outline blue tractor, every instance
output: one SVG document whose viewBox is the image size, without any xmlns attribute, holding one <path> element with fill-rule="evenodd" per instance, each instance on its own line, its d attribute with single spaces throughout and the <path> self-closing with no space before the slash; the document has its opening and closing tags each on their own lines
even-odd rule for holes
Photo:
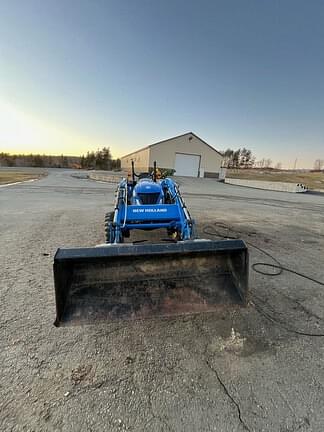
<svg viewBox="0 0 324 432">
<path fill-rule="evenodd" d="M 114 212 L 106 214 L 106 242 L 113 244 L 124 242 L 124 238 L 130 237 L 130 231 L 135 230 L 151 230 L 164 228 L 167 232 L 168 238 L 175 241 L 188 240 L 193 239 L 194 235 L 194 222 L 191 217 L 180 194 L 178 186 L 171 178 L 158 179 L 156 166 L 155 162 L 152 175 L 148 174 L 135 175 L 134 166 L 132 161 L 132 174 L 131 181 L 124 179 L 119 184 L 116 192 L 115 207 Z"/>
<path fill-rule="evenodd" d="M 56 326 L 80 323 L 96 322 L 103 319 L 138 318 L 198 313 L 215 311 L 219 305 L 248 304 L 248 251 L 243 241 L 230 239 L 220 240 L 198 239 L 195 235 L 195 225 L 181 196 L 176 182 L 170 178 L 159 178 L 155 163 L 153 173 L 136 175 L 133 163 L 131 179 L 122 179 L 117 188 L 114 211 L 106 215 L 106 243 L 93 247 L 61 248 L 57 250 L 54 260 L 54 272 L 56 307 Z M 128 239 L 132 230 L 155 230 L 163 228 L 169 237 L 164 241 L 144 243 Z"/>
</svg>

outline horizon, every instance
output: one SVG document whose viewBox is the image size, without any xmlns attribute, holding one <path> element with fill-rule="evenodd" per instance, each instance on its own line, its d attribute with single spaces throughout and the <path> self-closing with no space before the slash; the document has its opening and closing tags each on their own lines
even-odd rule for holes
<svg viewBox="0 0 324 432">
<path fill-rule="evenodd" d="M 296 160 L 298 169 L 312 169 L 316 159 L 324 159 L 324 49 L 324 3 L 316 0 L 309 5 L 301 0 L 288 0 L 283 3 L 250 1 L 203 1 L 199 3 L 179 0 L 153 4 L 147 2 L 115 1 L 89 3 L 85 0 L 60 4 L 49 1 L 31 0 L 25 3 L 15 0 L 2 0 L 0 7 L 0 151 L 9 153 L 78 156 L 105 146 L 110 148 L 113 158 L 118 158 L 139 148 L 191 131 L 219 151 L 247 147 L 259 160 L 263 158 L 282 163 L 283 169 L 293 168 Z"/>
</svg>

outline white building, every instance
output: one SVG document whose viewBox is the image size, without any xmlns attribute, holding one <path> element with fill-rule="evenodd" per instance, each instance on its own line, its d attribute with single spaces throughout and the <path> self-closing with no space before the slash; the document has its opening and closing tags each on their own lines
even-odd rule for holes
<svg viewBox="0 0 324 432">
<path fill-rule="evenodd" d="M 126 155 L 121 158 L 121 168 L 126 171 L 130 171 L 132 159 L 134 162 L 136 172 L 148 172 L 152 171 L 154 160 L 159 168 L 166 169 L 175 169 L 175 175 L 181 176 L 202 177 L 213 177 L 218 178 L 221 168 L 223 157 L 217 150 L 193 133 L 189 132 L 182 135 L 167 139 L 153 144 Z"/>
</svg>

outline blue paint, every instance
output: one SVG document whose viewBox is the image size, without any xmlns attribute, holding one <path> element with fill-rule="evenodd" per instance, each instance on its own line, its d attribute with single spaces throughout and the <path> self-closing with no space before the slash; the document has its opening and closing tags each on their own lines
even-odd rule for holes
<svg viewBox="0 0 324 432">
<path fill-rule="evenodd" d="M 124 179 L 118 186 L 115 206 L 114 219 L 109 225 L 107 242 L 112 243 L 122 243 L 124 238 L 128 236 L 130 231 L 135 230 L 151 230 L 165 228 L 168 234 L 173 236 L 180 240 L 188 240 L 193 238 L 194 222 L 191 217 L 180 194 L 179 189 L 175 182 L 170 177 L 156 182 L 150 179 L 144 179 L 137 182 L 128 182 Z M 150 200 L 150 204 L 144 204 L 142 203 Z"/>
</svg>

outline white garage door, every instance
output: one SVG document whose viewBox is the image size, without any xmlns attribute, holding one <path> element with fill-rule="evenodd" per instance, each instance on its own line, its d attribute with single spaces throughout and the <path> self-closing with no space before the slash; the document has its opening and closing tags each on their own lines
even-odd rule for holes
<svg viewBox="0 0 324 432">
<path fill-rule="evenodd" d="M 175 166 L 175 175 L 178 176 L 185 176 L 198 177 L 200 161 L 200 156 L 198 155 L 185 154 L 181 153 L 176 153 Z"/>
</svg>

